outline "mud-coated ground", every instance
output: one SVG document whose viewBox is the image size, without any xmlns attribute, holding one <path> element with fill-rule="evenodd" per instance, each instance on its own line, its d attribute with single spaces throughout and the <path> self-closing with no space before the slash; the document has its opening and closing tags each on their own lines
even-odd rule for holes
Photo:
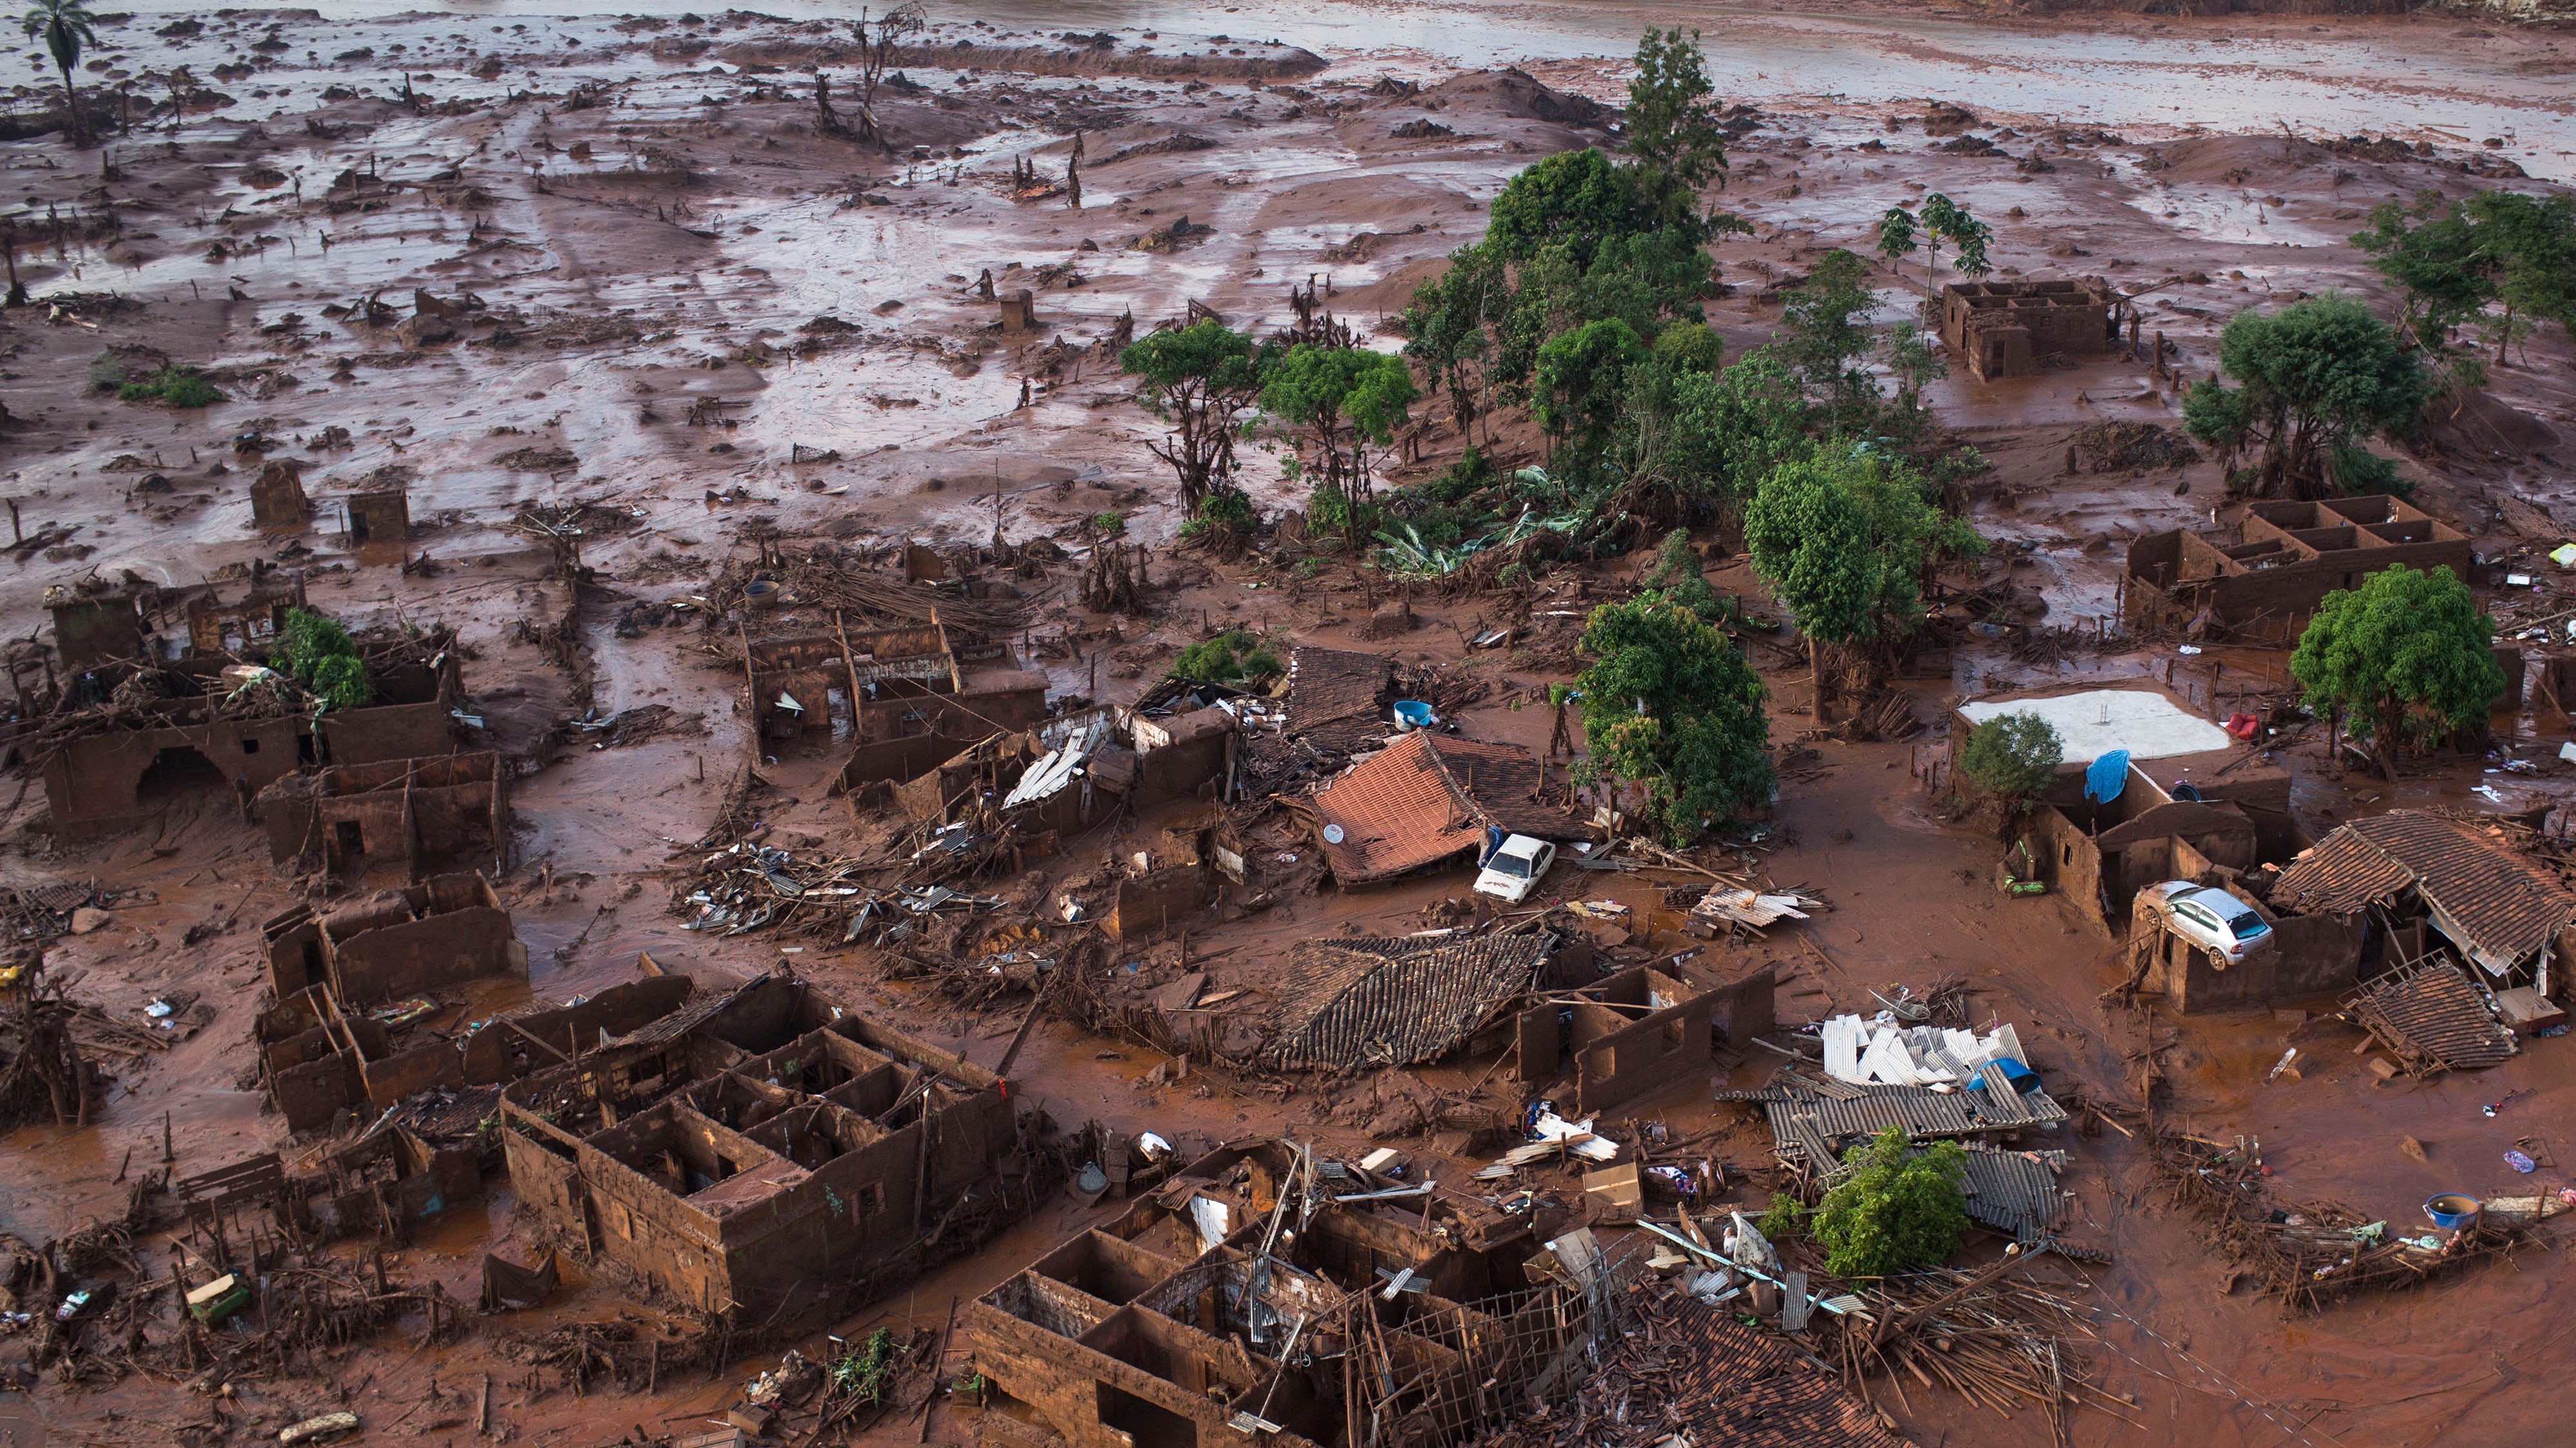
<svg viewBox="0 0 2576 1448">
<path fill-rule="evenodd" d="M 1104 512 L 1160 547 L 1175 527 L 1151 419 L 1093 344 L 1206 305 L 1240 328 L 1269 330 L 1307 279 L 1371 342 L 1522 165 L 1616 136 L 1576 98 L 1617 102 L 1641 10 L 1550 6 L 1068 9 L 938 13 L 877 101 L 892 153 L 818 128 L 816 66 L 846 118 L 858 59 L 844 24 L 822 19 L 152 11 L 109 21 L 78 82 L 132 127 L 87 150 L 32 131 L 0 154 L 32 307 L 0 312 L 0 462 L 26 523 L 73 530 L 52 549 L 10 555 L 0 633 L 34 633 L 46 585 L 126 572 L 171 585 L 239 575 L 257 558 L 310 568 L 313 603 L 356 624 L 436 617 L 463 631 L 469 689 L 503 745 L 544 766 L 518 783 L 510 903 L 543 999 L 627 980 L 639 950 L 717 980 L 770 968 L 778 944 L 685 934 L 664 910 L 672 843 L 697 839 L 748 749 L 738 669 L 689 621 L 618 637 L 626 605 L 698 596 L 754 519 L 856 542 L 1065 537 Z M 2001 276 L 2101 275 L 2134 289 L 2194 379 L 2235 309 L 2376 280 L 2347 238 L 2379 199 L 2500 184 L 2471 170 L 2576 176 L 2576 41 L 2451 18 L 1993 19 L 1709 8 L 1697 15 L 1725 98 L 1752 108 L 1719 203 L 1754 223 L 1716 250 L 1730 293 L 1710 310 L 1733 353 L 1768 339 L 1780 285 L 1894 205 L 1943 191 L 1989 221 Z M 2553 1439 L 2571 1363 L 2549 1252 L 2300 1322 L 2237 1292 L 2115 1134 L 2076 1147 L 2077 1223 L 2117 1255 L 2082 1288 L 2100 1336 L 2079 1344 L 2135 1418 L 2074 1417 L 2076 1443 L 2476 1445 Z M 101 1125 L 0 1142 L 0 1229 L 40 1242 L 106 1208 L 124 1157 L 155 1166 L 167 1112 L 183 1176 L 283 1142 L 249 1078 L 258 922 L 293 899 L 226 798 L 176 799 L 152 835 L 58 848 L 34 786 L 0 814 L 0 870 L 16 881 L 98 877 L 135 900 L 51 955 L 80 997 L 127 1016 L 174 986 L 202 991 L 216 1019 L 174 1050 L 122 1064 Z M 2116 1100 L 2138 1029 L 2094 1004 L 2119 975 L 2110 944 L 2061 903 L 1991 893 L 1992 841 L 1938 823 L 1897 746 L 1824 743 L 1790 773 L 1766 871 L 1825 891 L 1834 913 L 1733 955 L 1791 966 L 1784 1016 L 1869 1007 L 1865 989 L 1965 975 L 2056 1080 Z M 2500 1154 L 2576 1106 L 2565 1040 L 2478 1076 L 2382 1089 L 2332 1040 L 2300 1081 L 2262 1085 L 2288 1028 L 2260 1015 L 2159 1027 L 2183 1119 L 2202 1136 L 2260 1135 L 2283 1192 L 2407 1220 L 2430 1192 L 2517 1186 Z M 2216 466 L 2061 476 L 2067 436 L 2096 421 L 2177 422 L 2174 385 L 2118 360 L 1989 387 L 1957 371 L 1930 398 L 1941 423 L 1989 457 L 1976 519 L 2053 624 L 2107 615 L 2126 538 L 2207 518 L 2219 502 Z M 1346 569 L 1304 583 L 1258 560 L 1184 570 L 1155 615 L 1110 621 L 1078 607 L 1067 570 L 1035 590 L 1033 635 L 1078 635 L 1056 684 L 1123 698 L 1216 619 L 1344 644 L 1367 609 Z M 2503 527 L 2495 500 L 2568 501 L 2571 352 L 2553 330 L 2493 369 L 2494 407 L 2404 462 L 2421 501 L 2501 554 L 2556 546 Z M 1278 1129 L 1361 1145 L 1371 1101 L 1268 1095 L 1213 1071 L 1190 1089 L 1140 1089 L 1149 1054 L 1049 1026 L 1017 1067 L 1058 1118 L 1215 1139 Z M 242 1384 L 216 1411 L 244 1438 L 348 1399 L 374 1436 L 469 1439 L 427 1393 L 496 1369 L 493 1336 L 632 1310 L 598 1287 L 434 1351 L 391 1337 L 290 1379 Z M 729 1402 L 755 1365 L 648 1399 L 495 1389 L 502 1435 L 570 1446 L 679 1430 Z M 140 1374 L 115 1385 L 0 1397 L 13 1443 L 160 1444 L 210 1402 Z M 505 526 L 526 500 L 611 503 L 636 522 L 584 547 L 587 696 L 513 627 L 566 607 L 543 550 Z M 1304 895 L 1199 940 L 1249 982 L 1292 941 L 1357 920 L 1395 929 L 1466 882 L 1446 876 L 1367 896 Z M 2565 782 L 2457 769 L 2388 786 L 2336 778 L 2296 755 L 2303 823 L 2400 802 L 2546 803 Z M 791 960 L 847 997 L 989 1064 L 1020 1007 L 961 1015 L 812 944 Z M 932 1327 L 1084 1217 L 1063 1205 L 871 1314 Z M 396 1265 L 472 1298 L 481 1250 L 524 1231 L 499 1185 L 481 1212 L 455 1212 Z M 334 500 L 389 477 L 408 480 L 418 570 L 348 550 Z M 1923 1392 L 1885 1404 L 1918 1442 L 2043 1443 L 2048 1425 Z M 319 508 L 301 534 L 251 527 L 245 434 L 301 459 Z M 123 402 L 92 385 L 101 356 L 203 367 L 227 397 L 202 411 Z M 1551 659 L 1484 655 L 1468 666 L 1497 687 L 1466 729 L 1541 746 L 1546 714 L 1499 705 L 1563 675 Z M 704 724 L 629 747 L 545 741 L 565 720 L 655 703 Z M 1957 694 L 2061 673 L 1963 648 L 1953 678 L 1916 688 L 1927 721 Z M 761 801 L 779 835 L 840 843 L 842 806 L 788 787 Z M 1484 605 L 1427 603 L 1403 656 L 1456 661 Z M 1784 742 L 1809 728 L 1804 673 L 1792 649 L 1760 649 Z M 1732 1119 L 1692 1080 L 1632 1107 L 1685 1128 Z M 978 278 L 1034 292 L 1036 330 L 1006 336 Z M 2566 720 L 2525 714 L 2498 720 L 2520 754 L 2552 756 Z M 2339 154 L 2325 143 L 2364 130 L 2434 151 L 2403 163 Z M 2079 655 L 2064 671 L 2160 672 L 2171 649 Z M 1939 100 L 2002 154 L 1960 154 L 1922 119 Z M 1004 1431 L 943 1404 L 928 1439 L 979 1442 Z M 1247 449 L 1262 505 L 1294 505 L 1273 454 Z M 1891 321 L 1921 294 L 1921 263 L 1880 278 Z M 20 118 L 55 103 L 48 61 L 11 98 Z M 1454 457 L 1460 439 L 1433 423 L 1416 438 L 1422 467 Z M 2280 676 L 2280 656 L 2229 653 L 2235 681 Z M 410 324 L 419 292 L 464 310 L 442 328 Z M 1082 204 L 1056 189 L 1079 132 Z M 1749 1127 L 1722 1148 L 1749 1166 L 1767 1147 Z M 1122 836 L 1086 840 L 1061 869 L 1087 868 Z M 1463 1094 L 1475 1069 L 1421 1074 Z"/>
</svg>

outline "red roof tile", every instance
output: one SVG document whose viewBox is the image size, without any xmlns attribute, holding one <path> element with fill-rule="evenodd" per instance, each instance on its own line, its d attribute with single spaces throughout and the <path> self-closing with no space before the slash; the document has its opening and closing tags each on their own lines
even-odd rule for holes
<svg viewBox="0 0 2576 1448">
<path fill-rule="evenodd" d="M 1327 835 L 1322 849 L 1336 879 L 1345 884 L 1387 879 L 1473 849 L 1481 844 L 1484 824 L 1471 803 L 1455 788 L 1427 734 L 1416 732 L 1401 736 L 1385 750 L 1360 763 L 1312 798 L 1311 807 L 1328 832 L 1338 827 L 1339 841 Z"/>
<path fill-rule="evenodd" d="M 1320 825 L 1339 828 L 1341 840 L 1326 839 L 1322 848 L 1336 879 L 1346 884 L 1383 880 L 1478 848 L 1488 824 L 1549 839 L 1573 834 L 1572 815 L 1528 799 L 1538 781 L 1537 761 L 1518 746 L 1412 732 L 1398 737 L 1388 748 L 1355 766 L 1308 802 Z"/>
</svg>

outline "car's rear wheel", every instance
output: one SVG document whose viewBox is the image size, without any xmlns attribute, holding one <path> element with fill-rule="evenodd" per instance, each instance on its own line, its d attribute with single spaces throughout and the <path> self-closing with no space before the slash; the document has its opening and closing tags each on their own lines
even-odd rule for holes
<svg viewBox="0 0 2576 1448">
<path fill-rule="evenodd" d="M 2207 952 L 2212 970 L 2223 971 L 2228 967 L 2229 962 L 2225 953 L 2217 948 L 2210 948 Z"/>
</svg>

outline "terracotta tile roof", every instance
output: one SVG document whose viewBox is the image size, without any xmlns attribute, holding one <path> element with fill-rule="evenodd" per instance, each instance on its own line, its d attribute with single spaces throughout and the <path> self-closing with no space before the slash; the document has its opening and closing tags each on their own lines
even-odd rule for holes
<svg viewBox="0 0 2576 1448">
<path fill-rule="evenodd" d="M 2420 1072 L 2435 1069 L 2482 1069 L 2510 1059 L 2519 1049 L 2511 1032 L 2497 1021 L 2463 970 L 2444 958 L 2419 970 L 2385 975 L 2348 1003 L 2364 1026 L 2385 1041 L 2409 1068 Z"/>
<path fill-rule="evenodd" d="M 2347 912 L 2389 897 L 2411 882 L 2425 898 L 2438 928 L 2474 958 L 2500 972 L 2522 963 L 2576 917 L 2576 895 L 2505 849 L 2481 839 L 2456 822 L 2418 811 L 2400 811 L 2348 823 L 2285 872 L 2275 888 L 2275 898 L 2289 900 L 2293 909 Z"/>
<path fill-rule="evenodd" d="M 1517 936 L 1464 939 L 1341 939 L 1299 942 L 1293 949 L 1280 1004 L 1267 1025 L 1261 1055 L 1268 1065 L 1291 1069 L 1336 1069 L 1356 1065 L 1409 1065 L 1433 1059 L 1460 1043 L 1529 991 L 1552 940 Z"/>
<path fill-rule="evenodd" d="M 1336 879 L 1347 884 L 1390 878 L 1479 847 L 1485 827 L 1470 803 L 1454 788 L 1427 734 L 1404 734 L 1385 750 L 1359 764 L 1310 799 L 1310 807 L 1326 830 L 1338 829 L 1338 842 L 1327 835 L 1321 848 Z"/>
<path fill-rule="evenodd" d="M 1480 847 L 1487 824 L 1560 840 L 1574 832 L 1572 815 L 1528 800 L 1539 773 L 1533 756 L 1518 747 L 1414 732 L 1399 736 L 1388 748 L 1356 765 L 1306 802 L 1322 827 L 1339 827 L 1340 841 L 1326 839 L 1321 847 L 1335 878 L 1345 885 L 1387 879 Z"/>
</svg>

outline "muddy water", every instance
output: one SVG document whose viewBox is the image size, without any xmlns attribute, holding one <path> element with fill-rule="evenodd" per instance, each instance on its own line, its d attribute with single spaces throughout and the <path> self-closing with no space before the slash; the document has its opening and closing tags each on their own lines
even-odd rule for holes
<svg viewBox="0 0 2576 1448">
<path fill-rule="evenodd" d="M 1361 70 L 1433 64 L 1478 67 L 1625 56 L 1643 24 L 1688 24 L 1703 30 L 1712 73 L 1723 93 L 1749 97 L 1829 96 L 1860 103 L 1938 96 L 2017 115 L 2085 125 L 2340 134 L 2366 128 L 2439 143 L 2499 136 L 2533 175 L 2576 175 L 2576 147 L 2567 120 L 2576 103 L 2576 66 L 2524 65 L 2497 49 L 2462 43 L 2447 24 L 2224 20 L 2051 29 L 1915 13 L 1853 16 L 1717 5 L 1407 4 L 1266 3 L 1235 6 L 1006 0 L 974 9 L 992 24 L 1255 37 L 1304 46 Z M 548 14 L 681 13 L 682 5 L 565 2 Z M 334 18 L 422 17 L 421 7 L 377 0 L 328 8 Z M 445 6 L 443 17 L 507 18 L 519 12 L 510 4 Z M 786 16 L 841 18 L 845 7 L 785 3 Z M 146 0 L 136 10 L 152 15 L 191 9 L 167 0 Z"/>
</svg>

